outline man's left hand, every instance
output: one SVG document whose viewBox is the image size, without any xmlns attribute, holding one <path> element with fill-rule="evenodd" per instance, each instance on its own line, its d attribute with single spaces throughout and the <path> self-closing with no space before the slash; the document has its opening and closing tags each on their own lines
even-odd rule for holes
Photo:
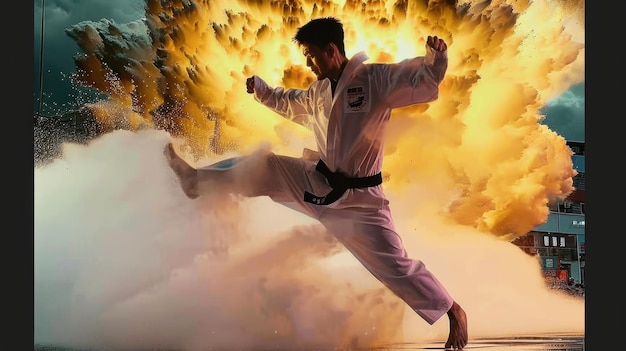
<svg viewBox="0 0 626 351">
<path fill-rule="evenodd" d="M 427 44 L 435 50 L 440 52 L 443 51 L 447 50 L 447 45 L 444 40 L 439 38 L 436 36 L 428 36 L 427 39 Z"/>
</svg>

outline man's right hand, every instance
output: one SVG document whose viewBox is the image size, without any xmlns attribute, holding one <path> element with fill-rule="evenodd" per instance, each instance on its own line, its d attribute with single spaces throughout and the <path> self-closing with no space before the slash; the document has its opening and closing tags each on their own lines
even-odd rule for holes
<svg viewBox="0 0 626 351">
<path fill-rule="evenodd" d="M 246 81 L 246 85 L 247 93 L 251 93 L 250 94 L 254 93 L 254 85 L 255 85 L 254 81 L 254 77 L 248 77 Z"/>
</svg>

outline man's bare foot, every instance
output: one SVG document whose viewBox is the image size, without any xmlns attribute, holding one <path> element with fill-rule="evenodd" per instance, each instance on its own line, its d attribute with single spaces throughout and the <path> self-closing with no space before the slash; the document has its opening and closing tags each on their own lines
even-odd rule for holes
<svg viewBox="0 0 626 351">
<path fill-rule="evenodd" d="M 467 345 L 468 341 L 467 320 L 465 311 L 455 302 L 453 302 L 453 305 L 447 313 L 450 321 L 450 330 L 448 339 L 445 345 L 445 349 L 456 349 L 461 350 Z"/>
<path fill-rule="evenodd" d="M 185 161 L 177 155 L 171 143 L 168 143 L 163 152 L 170 167 L 178 177 L 183 191 L 187 197 L 194 199 L 199 196 L 197 180 L 197 170 L 191 166 Z"/>
</svg>

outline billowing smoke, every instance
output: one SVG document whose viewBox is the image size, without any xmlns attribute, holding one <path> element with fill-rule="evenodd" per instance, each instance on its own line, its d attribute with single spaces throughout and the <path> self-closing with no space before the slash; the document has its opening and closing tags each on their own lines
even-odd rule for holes
<svg viewBox="0 0 626 351">
<path fill-rule="evenodd" d="M 372 346 L 391 342 L 441 340 L 447 333 L 447 319 L 429 327 L 369 275 L 316 222 L 264 199 L 187 200 L 161 155 L 164 145 L 171 139 L 189 162 L 201 166 L 225 157 L 249 152 L 264 141 L 277 153 L 299 155 L 304 147 L 314 148 L 311 134 L 260 107 L 245 91 L 245 77 L 256 73 L 273 85 L 304 87 L 314 79 L 292 38 L 296 28 L 315 16 L 335 15 L 344 21 L 348 56 L 365 49 L 374 61 L 389 62 L 424 53 L 425 36 L 432 34 L 445 38 L 449 46 L 449 68 L 437 102 L 395 111 L 389 127 L 384 169 L 386 190 L 409 254 L 424 260 L 468 312 L 471 337 L 533 332 L 584 331 L 584 302 L 557 294 L 545 287 L 538 262 L 508 242 L 546 220 L 548 202 L 566 197 L 573 190 L 571 153 L 563 138 L 542 124 L 541 107 L 584 78 L 584 1 L 405 2 L 211 1 L 147 1 L 143 20 L 121 25 L 108 20 L 78 23 L 67 31 L 85 53 L 76 57 L 77 82 L 107 94 L 108 99 L 88 105 L 105 134 L 86 145 L 65 144 L 61 158 L 35 170 L 35 341 L 41 343 L 132 348 L 211 349 L 233 347 L 238 349 Z"/>
<path fill-rule="evenodd" d="M 121 25 L 108 21 L 79 23 L 67 31 L 85 52 L 77 58 L 77 81 L 106 93 L 111 99 L 91 105 L 104 129 L 120 128 L 134 130 L 146 127 L 163 129 L 184 140 L 191 158 L 248 150 L 261 141 L 271 141 L 279 152 L 298 154 L 303 146 L 312 144 L 310 135 L 257 105 L 245 91 L 245 78 L 254 72 L 275 85 L 304 87 L 314 79 L 292 39 L 296 27 L 317 16 L 334 15 L 344 20 L 348 55 L 364 49 L 377 61 L 392 61 L 424 53 L 424 38 L 431 33 L 445 38 L 449 44 L 450 67 L 438 100 L 428 105 L 395 111 L 389 131 L 385 169 L 389 176 L 388 187 L 402 188 L 436 177 L 441 188 L 454 190 L 443 205 L 449 218 L 493 234 L 508 237 L 524 234 L 547 218 L 547 202 L 566 197 L 572 190 L 572 178 L 575 174 L 565 140 L 541 123 L 540 109 L 551 99 L 584 79 L 584 45 L 581 41 L 583 3 L 576 6 L 567 1 L 464 3 L 446 2 L 374 3 L 362 6 L 356 2 L 311 4 L 307 3 L 182 1 L 147 1 L 145 20 Z"/>
</svg>

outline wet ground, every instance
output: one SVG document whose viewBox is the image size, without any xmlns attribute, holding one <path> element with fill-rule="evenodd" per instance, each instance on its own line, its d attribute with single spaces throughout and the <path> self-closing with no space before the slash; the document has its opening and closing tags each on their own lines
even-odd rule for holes
<svg viewBox="0 0 626 351">
<path fill-rule="evenodd" d="M 464 350 L 478 350 L 501 351 L 507 350 L 514 351 L 585 351 L 584 335 L 550 335 L 548 336 L 525 336 L 494 338 L 476 339 L 471 340 Z M 446 350 L 443 346 L 443 342 L 430 344 L 399 344 L 370 349 L 370 351 L 407 351 L 430 350 Z"/>
<path fill-rule="evenodd" d="M 585 351 L 584 335 L 548 335 L 546 336 L 522 336 L 495 338 L 473 339 L 470 342 L 463 350 L 470 351 L 468 350 L 511 351 Z M 413 344 L 409 343 L 395 344 L 360 350 L 349 350 L 352 351 L 409 351 L 432 350 L 446 350 L 443 346 L 443 342 L 428 344 Z M 69 348 L 39 345 L 35 345 L 34 351 L 98 351 L 96 350 L 84 350 Z M 315 350 L 318 351 L 327 351 L 325 350 Z M 339 351 L 337 350 L 327 350 L 330 351 Z M 160 351 L 158 350 L 149 350 L 152 351 Z M 229 350 L 220 350 L 223 351 L 231 351 Z"/>
</svg>

